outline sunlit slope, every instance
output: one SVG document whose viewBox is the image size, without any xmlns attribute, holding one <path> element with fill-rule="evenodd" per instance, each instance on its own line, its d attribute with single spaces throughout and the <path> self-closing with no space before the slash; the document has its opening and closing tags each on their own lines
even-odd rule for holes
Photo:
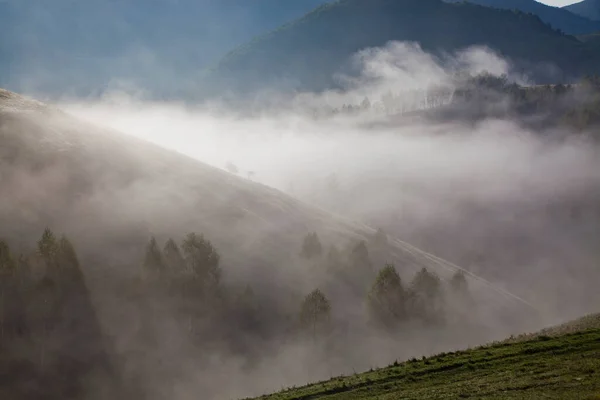
<svg viewBox="0 0 600 400">
<path fill-rule="evenodd" d="M 534 333 L 519 335 L 508 339 L 509 342 L 528 340 L 544 336 L 555 337 L 572 333 L 595 329 L 600 331 L 600 314 L 592 314 L 551 327 L 546 328 Z"/>
<path fill-rule="evenodd" d="M 593 329 L 554 337 L 543 336 L 529 341 L 496 344 L 471 350 L 442 354 L 422 360 L 412 360 L 385 368 L 349 377 L 342 377 L 304 387 L 289 389 L 280 393 L 261 397 L 261 399 L 283 400 L 302 399 L 451 399 L 462 398 L 485 399 L 597 399 L 600 395 L 600 330 Z"/>
<path fill-rule="evenodd" d="M 0 236 L 22 238 L 25 243 L 47 225 L 70 234 L 84 253 L 110 260 L 136 257 L 150 235 L 179 237 L 190 231 L 203 233 L 212 240 L 223 255 L 223 265 L 236 267 L 236 276 L 243 280 L 245 274 L 286 273 L 291 280 L 301 267 L 290 265 L 290 260 L 297 256 L 303 236 L 310 232 L 317 232 L 325 244 L 344 244 L 359 240 L 369 241 L 375 233 L 375 229 L 303 203 L 279 191 L 234 175 L 179 154 L 119 133 L 86 124 L 40 103 L 3 91 L 0 95 L 0 183 L 3 193 L 0 199 Z M 382 262 L 394 262 L 400 273 L 410 278 L 418 270 L 424 267 L 436 273 L 443 279 L 449 278 L 460 268 L 397 239 L 389 238 L 387 245 L 379 251 Z M 468 272 L 472 291 L 485 304 L 488 318 L 495 318 L 494 307 L 532 311 L 533 307 L 517 297 Z M 99 242 L 117 246 L 118 251 L 107 254 L 97 250 Z"/>
</svg>

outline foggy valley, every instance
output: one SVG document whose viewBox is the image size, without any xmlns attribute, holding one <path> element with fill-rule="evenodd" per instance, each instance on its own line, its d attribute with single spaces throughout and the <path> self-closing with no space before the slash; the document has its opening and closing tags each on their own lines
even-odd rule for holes
<svg viewBox="0 0 600 400">
<path fill-rule="evenodd" d="M 600 78 L 590 72 L 600 71 L 594 40 L 563 34 L 533 15 L 472 5 L 410 0 L 345 0 L 326 5 L 226 55 L 217 69 L 206 73 L 209 84 L 182 73 L 177 86 L 199 91 L 192 96 L 156 91 L 167 79 L 144 86 L 144 77 L 128 86 L 107 85 L 84 96 L 72 87 L 45 92 L 32 75 L 31 92 L 0 91 L 0 399 L 247 399 L 290 388 L 273 398 L 372 398 L 402 396 L 391 387 L 369 394 L 371 380 L 352 384 L 354 374 L 384 367 L 399 368 L 452 352 L 506 340 L 519 344 L 522 336 L 599 312 L 600 176 Z M 419 15 L 496 18 L 549 39 L 542 55 L 565 51 L 583 62 L 525 60 L 522 49 L 507 55 L 502 41 L 448 42 L 439 38 L 440 48 L 434 50 L 429 36 L 422 42 L 406 27 L 406 38 L 372 33 L 381 46 L 353 34 L 344 39 L 341 53 L 352 50 L 350 59 L 311 64 L 320 50 L 301 30 L 316 29 L 328 18 L 360 22 L 362 8 L 372 18 L 385 13 L 386 7 L 406 7 Z M 590 364 L 580 392 L 600 390 L 597 365 Z M 25 88 L 26 73 L 12 81 L 4 74 L 8 89 Z M 568 24 L 584 19 L 592 30 L 598 23 L 562 10 Z M 344 376 L 351 382 L 328 389 L 325 379 Z M 324 393 L 304 393 L 302 385 L 319 381 Z M 553 331 L 541 331 L 544 340 L 555 340 Z M 442 398 L 415 392 L 409 398 Z M 276 76 L 290 61 L 289 76 Z M 286 46 L 298 38 L 297 54 Z M 483 36 L 501 37 L 494 27 Z M 416 372 L 405 384 L 423 379 Z M 14 9 L 14 16 L 26 15 L 26 9 Z M 526 396 L 525 384 L 513 395 Z M 306 50 L 306 64 L 297 61 Z M 335 41 L 328 36 L 323 49 Z"/>
</svg>

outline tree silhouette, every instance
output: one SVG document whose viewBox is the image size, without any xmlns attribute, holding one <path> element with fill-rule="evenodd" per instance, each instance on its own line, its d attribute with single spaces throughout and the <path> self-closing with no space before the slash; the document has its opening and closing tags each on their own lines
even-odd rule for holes
<svg viewBox="0 0 600 400">
<path fill-rule="evenodd" d="M 309 260 L 315 258 L 322 256 L 323 249 L 322 245 L 318 236 L 317 233 L 313 232 L 306 235 L 304 238 L 300 255 L 304 258 Z"/>
<path fill-rule="evenodd" d="M 415 276 L 411 282 L 409 295 L 410 299 L 410 313 L 415 317 L 430 322 L 437 322 L 441 319 L 442 295 L 442 291 L 441 282 L 439 278 L 436 274 L 429 272 L 426 268 L 422 268 Z"/>
<path fill-rule="evenodd" d="M 155 237 L 151 237 L 151 238 L 146 248 L 143 264 L 144 272 L 146 277 L 156 278 L 165 274 L 165 266 L 162 253 L 156 240 Z"/>
<path fill-rule="evenodd" d="M 373 321 L 381 326 L 392 327 L 406 318 L 406 295 L 400 278 L 393 264 L 387 264 L 378 274 L 371 288 L 367 298 L 368 310 Z"/>
<path fill-rule="evenodd" d="M 228 162 L 226 165 L 226 170 L 231 173 L 234 174 L 238 174 L 239 170 L 237 166 L 231 162 Z"/>
<path fill-rule="evenodd" d="M 175 241 L 170 237 L 165 244 L 163 251 L 163 259 L 166 267 L 170 273 L 175 275 L 182 274 L 186 269 L 185 261 L 178 246 Z"/>
<path fill-rule="evenodd" d="M 188 270 L 192 272 L 193 278 L 204 285 L 214 286 L 218 285 L 220 281 L 221 271 L 219 267 L 220 256 L 216 249 L 209 240 L 205 239 L 203 235 L 199 235 L 191 233 L 187 235 L 182 244 L 182 248 L 184 257 Z"/>
<path fill-rule="evenodd" d="M 306 296 L 301 306 L 300 315 L 300 322 L 303 329 L 311 332 L 313 340 L 316 340 L 318 335 L 326 333 L 330 327 L 331 307 L 329 302 L 325 295 L 318 289 L 317 289 Z"/>
</svg>

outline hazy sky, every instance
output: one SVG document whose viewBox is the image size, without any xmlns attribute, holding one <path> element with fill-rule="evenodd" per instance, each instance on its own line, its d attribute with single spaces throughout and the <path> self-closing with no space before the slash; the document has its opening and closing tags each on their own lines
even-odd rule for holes
<svg viewBox="0 0 600 400">
<path fill-rule="evenodd" d="M 554 6 L 564 6 L 566 5 L 575 3 L 581 1 L 579 0 L 537 0 L 545 4 L 551 5 Z"/>
</svg>

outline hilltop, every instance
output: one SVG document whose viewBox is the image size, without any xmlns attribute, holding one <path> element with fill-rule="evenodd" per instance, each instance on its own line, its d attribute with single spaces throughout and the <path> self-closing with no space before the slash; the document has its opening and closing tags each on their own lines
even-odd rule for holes
<svg viewBox="0 0 600 400">
<path fill-rule="evenodd" d="M 515 10 L 533 14 L 537 16 L 543 21 L 554 28 L 571 35 L 589 34 L 593 32 L 600 31 L 600 23 L 591 16 L 584 13 L 579 13 L 574 11 L 574 5 L 562 8 L 550 6 L 534 0 L 467 0 L 471 3 L 500 9 Z M 449 1 L 456 2 L 461 0 L 451 0 Z"/>
<path fill-rule="evenodd" d="M 592 20 L 600 21 L 600 1 L 596 0 L 585 0 L 577 3 L 566 6 L 563 8 L 573 13 Z"/>
<path fill-rule="evenodd" d="M 215 88 L 229 88 L 235 91 L 253 91 L 271 87 L 281 89 L 320 90 L 341 85 L 332 77 L 339 72 L 353 73 L 350 59 L 357 52 L 365 48 L 382 46 L 391 41 L 407 41 L 419 43 L 424 50 L 441 56 L 475 45 L 487 46 L 519 66 L 552 63 L 562 71 L 561 77 L 548 78 L 544 69 L 532 69 L 530 77 L 541 81 L 579 75 L 598 70 L 599 56 L 575 38 L 556 31 L 535 16 L 516 11 L 495 9 L 467 3 L 450 4 L 439 0 L 344 0 L 324 5 L 303 17 L 266 35 L 259 37 L 225 56 L 207 79 L 215 84 Z"/>
</svg>

